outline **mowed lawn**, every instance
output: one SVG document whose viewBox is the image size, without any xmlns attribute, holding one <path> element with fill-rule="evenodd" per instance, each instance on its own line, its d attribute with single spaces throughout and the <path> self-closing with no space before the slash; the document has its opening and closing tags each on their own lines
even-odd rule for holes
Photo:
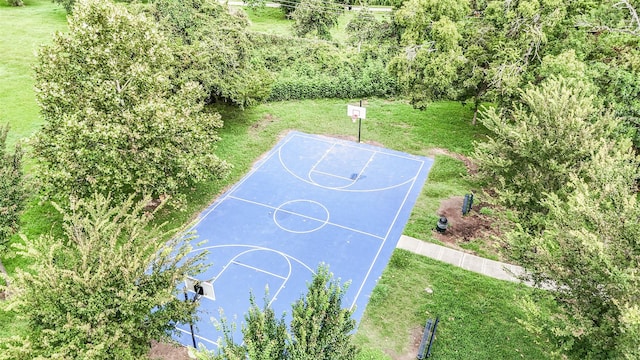
<svg viewBox="0 0 640 360">
<path fill-rule="evenodd" d="M 544 348 L 536 343 L 516 321 L 523 314 L 516 301 L 531 290 L 525 287 L 484 277 L 432 260 L 397 250 L 374 292 L 356 336 L 358 342 L 363 348 L 362 359 L 409 358 L 415 334 L 420 332 L 427 317 L 440 316 L 441 320 L 434 350 L 434 359 L 545 359 Z M 225 124 L 220 133 L 222 140 L 218 146 L 218 155 L 235 165 L 231 173 L 226 179 L 203 184 L 188 191 L 189 203 L 184 211 L 164 212 L 162 220 L 168 220 L 172 226 L 183 226 L 219 194 L 242 177 L 262 154 L 270 149 L 285 132 L 292 130 L 356 139 L 357 127 L 346 115 L 346 104 L 357 104 L 360 99 L 342 100 L 335 99 L 280 102 L 264 104 L 244 110 L 221 106 L 214 109 L 222 114 Z M 0 20 L 4 33 L 0 40 L 0 51 L 3 55 L 0 65 L 0 121 L 11 123 L 10 143 L 33 134 L 41 124 L 33 90 L 32 66 L 35 60 L 34 53 L 39 44 L 50 42 L 52 32 L 66 30 L 64 9 L 46 0 L 30 0 L 21 8 L 11 8 L 2 3 L 0 7 Z M 434 147 L 469 155 L 473 150 L 473 141 L 483 141 L 487 133 L 481 126 L 470 126 L 471 109 L 455 102 L 437 102 L 424 111 L 418 111 L 402 100 L 366 99 L 367 118 L 362 125 L 362 140 L 390 148 L 415 154 L 429 156 Z M 405 230 L 406 234 L 428 240 L 440 200 L 467 192 L 474 185 L 464 177 L 466 170 L 463 163 L 447 156 L 439 155 Z M 22 232 L 31 237 L 50 232 L 54 223 L 59 220 L 51 206 L 33 199 L 22 219 Z M 14 313 L 0 311 L 0 338 L 20 333 L 26 324 L 18 322 Z M 3 259 L 10 272 L 25 264 L 21 258 Z M 263 29 L 269 29 L 269 16 L 260 19 Z M 284 29 L 286 21 L 275 19 L 276 25 Z M 433 288 L 433 295 L 424 291 L 425 287 Z"/>
<path fill-rule="evenodd" d="M 67 30 L 66 14 L 63 8 L 49 1 L 41 0 L 26 0 L 24 7 L 9 7 L 5 1 L 0 1 L 0 23 L 2 34 L 0 41 L 0 126 L 8 122 L 11 128 L 8 138 L 8 145 L 13 145 L 17 140 L 31 135 L 41 124 L 38 107 L 35 102 L 34 84 L 32 67 L 36 60 L 36 51 L 41 44 L 50 43 L 54 32 Z"/>
</svg>

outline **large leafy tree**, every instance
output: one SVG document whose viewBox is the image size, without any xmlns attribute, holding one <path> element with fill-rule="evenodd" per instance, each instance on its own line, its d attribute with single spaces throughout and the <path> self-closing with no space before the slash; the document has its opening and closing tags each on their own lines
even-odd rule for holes
<svg viewBox="0 0 640 360">
<path fill-rule="evenodd" d="M 342 300 L 347 288 L 334 279 L 327 266 L 320 266 L 309 285 L 307 294 L 292 305 L 292 317 L 291 326 L 292 339 L 287 351 L 293 359 L 349 360 L 356 358 L 357 348 L 352 343 L 352 333 L 355 328 L 356 323 L 351 317 L 353 310 L 342 308 Z"/>
<path fill-rule="evenodd" d="M 552 300 L 559 306 L 552 312 L 544 311 L 531 300 L 524 302 L 529 312 L 524 322 L 530 330 L 548 337 L 549 343 L 556 346 L 556 350 L 573 359 L 636 359 L 640 357 L 640 305 L 640 210 L 635 183 L 639 176 L 639 159 L 633 155 L 629 139 L 621 142 L 611 142 L 591 150 L 593 157 L 580 177 L 573 173 L 567 186 L 572 192 L 566 199 L 552 193 L 544 202 L 547 212 L 544 232 L 532 234 L 522 230 L 511 233 L 508 240 L 512 244 L 527 244 L 528 249 L 521 258 L 531 280 L 551 290 L 538 293 L 539 298 Z"/>
<path fill-rule="evenodd" d="M 425 108 L 431 101 L 446 98 L 450 99 L 458 96 L 459 90 L 453 85 L 458 78 L 458 73 L 464 61 L 462 50 L 460 43 L 462 39 L 460 32 L 459 23 L 470 11 L 469 1 L 462 1 L 408 0 L 394 13 L 394 22 L 400 32 L 400 51 L 392 60 L 389 65 L 389 70 L 398 80 L 399 85 L 410 98 L 413 105 L 419 108 Z"/>
<path fill-rule="evenodd" d="M 159 23 L 162 30 L 168 35 L 177 60 L 175 66 L 178 70 L 178 81 L 187 82 L 191 81 L 199 83 L 205 88 L 208 102 L 226 102 L 239 106 L 251 105 L 263 100 L 268 96 L 272 79 L 263 64 L 253 60 L 252 53 L 254 46 L 248 36 L 248 22 L 242 11 L 231 12 L 229 8 L 214 0 L 192 0 L 188 1 L 160 0 L 154 2 L 148 9 Z"/>
<path fill-rule="evenodd" d="M 477 144 L 475 155 L 479 165 L 479 178 L 496 191 L 501 202 L 505 205 L 518 210 L 522 214 L 521 221 L 529 223 L 535 221 L 535 215 L 546 212 L 541 200 L 551 193 L 563 198 L 568 195 L 566 185 L 573 174 L 581 175 L 593 156 L 592 151 L 614 136 L 617 130 L 617 121 L 609 115 L 603 114 L 594 104 L 593 86 L 586 82 L 558 77 L 551 77 L 538 86 L 531 86 L 522 92 L 520 101 L 515 105 L 513 110 L 501 112 L 493 108 L 487 110 L 481 120 L 482 124 L 493 134 L 486 142 Z"/>
<path fill-rule="evenodd" d="M 528 72 L 539 63 L 549 36 L 560 24 L 564 14 L 563 1 L 549 0 L 494 1 L 451 1 L 409 0 L 394 14 L 394 22 L 399 29 L 401 50 L 390 64 L 390 69 L 396 76 L 416 107 L 423 108 L 434 100 L 445 98 L 474 102 L 476 111 L 483 101 L 497 99 L 507 104 L 518 95 L 518 90 L 527 79 Z"/>
<path fill-rule="evenodd" d="M 36 67 L 36 94 L 45 121 L 33 144 L 34 152 L 40 161 L 43 180 L 56 194 L 76 194 L 83 197 L 94 192 L 111 193 L 118 197 L 135 192 L 149 193 L 156 197 L 166 194 L 177 194 L 186 186 L 223 174 L 227 165 L 214 154 L 217 131 L 222 125 L 219 115 L 203 110 L 204 91 L 199 84 L 191 82 L 180 83 L 175 87 L 174 57 L 165 37 L 153 21 L 144 15 L 133 15 L 122 6 L 108 2 L 88 0 L 79 3 L 69 21 L 69 33 L 56 33 L 52 44 L 44 47 L 40 50 Z"/>
<path fill-rule="evenodd" d="M 43 235 L 34 239 L 23 237 L 24 243 L 16 247 L 30 265 L 17 271 L 9 288 L 9 306 L 29 323 L 26 333 L 8 342 L 0 355 L 1 359 L 25 359 L 46 358 L 69 359 L 139 359 L 148 352 L 152 340 L 166 339 L 176 323 L 191 321 L 195 308 L 195 303 L 181 301 L 176 292 L 176 285 L 188 275 L 198 273 L 202 267 L 203 253 L 187 258 L 191 250 L 188 241 L 190 237 L 149 224 L 153 216 L 144 210 L 149 198 L 136 203 L 130 198 L 122 203 L 113 205 L 109 198 L 98 195 L 91 199 L 71 201 L 69 209 L 57 208 L 64 216 L 61 235 Z"/>
<path fill-rule="evenodd" d="M 312 35 L 325 40 L 330 40 L 331 36 L 330 29 L 338 24 L 338 19 L 343 11 L 343 7 L 333 1 L 315 0 L 301 0 L 294 10 L 291 14 L 291 18 L 295 21 L 293 25 L 293 32 L 298 36 L 303 37 L 308 35 Z"/>
</svg>

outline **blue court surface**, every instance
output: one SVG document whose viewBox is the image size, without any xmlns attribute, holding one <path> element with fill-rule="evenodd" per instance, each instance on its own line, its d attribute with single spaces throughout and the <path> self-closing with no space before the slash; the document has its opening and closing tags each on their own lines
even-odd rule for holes
<svg viewBox="0 0 640 360">
<path fill-rule="evenodd" d="M 208 261 L 211 265 L 206 272 L 197 276 L 198 280 L 212 283 L 215 296 L 200 298 L 200 321 L 194 325 L 196 342 L 214 350 L 221 336 L 216 326 L 222 308 L 226 319 L 237 322 L 238 328 L 233 337 L 237 343 L 241 338 L 240 326 L 249 307 L 249 293 L 253 292 L 260 308 L 267 286 L 272 300 L 271 305 L 277 314 L 291 313 L 291 304 L 306 293 L 306 287 L 318 265 L 323 262 L 329 265 L 329 270 L 344 283 L 351 283 L 342 306 L 355 308 L 354 318 L 359 322 L 372 291 L 389 260 L 434 160 L 378 147 L 328 137 L 291 132 L 260 160 L 248 174 L 201 214 L 194 227 L 199 238 L 193 242 L 207 240 L 199 249 L 206 248 L 209 252 Z M 189 325 L 181 325 L 176 339 L 185 345 L 193 346 Z"/>
</svg>

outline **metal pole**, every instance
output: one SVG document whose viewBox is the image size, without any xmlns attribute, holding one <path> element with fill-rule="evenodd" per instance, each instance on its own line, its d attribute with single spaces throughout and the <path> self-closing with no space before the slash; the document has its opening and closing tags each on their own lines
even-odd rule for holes
<svg viewBox="0 0 640 360">
<path fill-rule="evenodd" d="M 358 143 L 362 142 L 361 141 L 361 119 L 362 118 L 358 117 Z M 359 103 L 359 107 L 362 107 L 362 98 Z"/>
<path fill-rule="evenodd" d="M 197 346 L 194 333 L 193 325 L 193 321 L 191 319 L 189 323 L 190 325 L 190 329 L 193 345 L 194 349 L 197 349 Z M 189 301 L 188 298 L 187 292 L 185 291 L 184 293 L 185 301 Z"/>
</svg>

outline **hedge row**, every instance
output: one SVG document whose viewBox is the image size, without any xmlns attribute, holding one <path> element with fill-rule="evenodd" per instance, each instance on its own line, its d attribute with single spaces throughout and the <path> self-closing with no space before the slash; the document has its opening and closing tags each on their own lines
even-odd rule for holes
<svg viewBox="0 0 640 360">
<path fill-rule="evenodd" d="M 335 75 L 318 74 L 314 76 L 302 75 L 298 73 L 281 74 L 273 84 L 269 101 L 276 101 L 300 99 L 329 98 L 385 97 L 395 94 L 397 86 L 394 78 L 392 78 L 381 63 L 369 63 L 366 68 L 361 71 L 351 70 Z"/>
</svg>

